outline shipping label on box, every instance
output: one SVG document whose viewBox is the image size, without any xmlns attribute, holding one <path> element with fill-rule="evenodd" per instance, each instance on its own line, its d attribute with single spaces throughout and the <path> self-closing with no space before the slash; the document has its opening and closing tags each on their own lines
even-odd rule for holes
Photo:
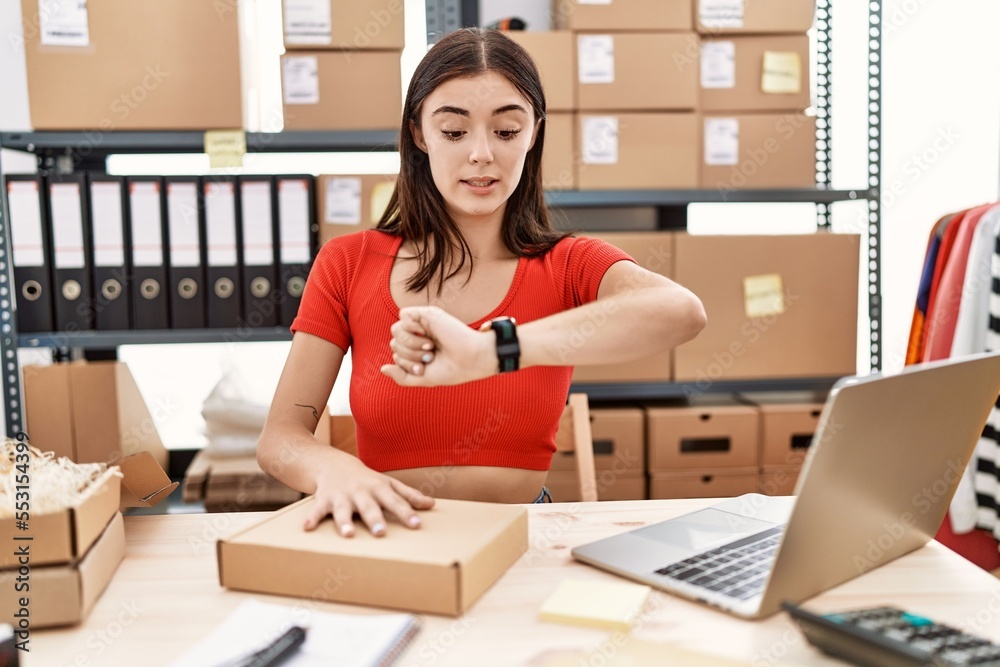
<svg viewBox="0 0 1000 667">
<path fill-rule="evenodd" d="M 706 115 L 704 119 L 704 154 L 700 169 L 700 186 L 705 189 L 716 189 L 724 193 L 737 190 L 755 188 L 813 188 L 816 182 L 816 118 L 797 112 L 780 113 L 748 113 L 722 116 Z"/>
<path fill-rule="evenodd" d="M 695 0 L 697 9 L 694 16 L 697 30 L 702 34 L 713 35 L 732 33 L 757 34 L 805 33 L 812 27 L 817 0 Z"/>
<path fill-rule="evenodd" d="M 319 242 L 321 246 L 331 238 L 372 228 L 379 222 L 389 203 L 397 178 L 397 174 L 370 174 L 368 175 L 320 175 L 317 180 L 317 210 L 319 214 Z"/>
</svg>

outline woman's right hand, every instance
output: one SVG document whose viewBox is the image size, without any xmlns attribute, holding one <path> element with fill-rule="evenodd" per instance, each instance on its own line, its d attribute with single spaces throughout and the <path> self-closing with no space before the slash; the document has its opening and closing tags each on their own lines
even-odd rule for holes
<svg viewBox="0 0 1000 667">
<path fill-rule="evenodd" d="M 313 530 L 328 516 L 332 515 L 337 531 L 345 537 L 352 537 L 355 531 L 353 517 L 356 512 L 374 536 L 379 537 L 386 535 L 385 511 L 394 515 L 402 525 L 415 529 L 420 527 L 421 521 L 415 509 L 429 510 L 434 504 L 433 498 L 393 478 L 373 470 L 356 459 L 349 459 L 317 474 L 315 500 L 303 526 L 307 530 Z"/>
</svg>

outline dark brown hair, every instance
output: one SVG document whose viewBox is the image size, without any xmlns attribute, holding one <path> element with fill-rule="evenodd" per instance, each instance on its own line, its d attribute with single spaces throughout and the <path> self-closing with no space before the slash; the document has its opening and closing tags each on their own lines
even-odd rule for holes
<svg viewBox="0 0 1000 667">
<path fill-rule="evenodd" d="M 477 76 L 487 72 L 496 72 L 505 77 L 531 104 L 536 121 L 541 121 L 533 147 L 527 153 L 519 184 L 507 201 L 502 228 L 505 247 L 520 258 L 543 255 L 565 235 L 554 230 L 545 205 L 541 174 L 546 112 L 546 104 L 538 72 L 531 58 L 521 46 L 498 31 L 467 27 L 448 34 L 430 49 L 416 69 L 410 82 L 404 103 L 399 145 L 401 163 L 399 177 L 389 203 L 376 228 L 401 237 L 419 247 L 419 268 L 406 285 L 410 291 L 422 291 L 437 276 L 439 294 L 445 280 L 457 274 L 467 261 L 472 266 L 471 252 L 460 231 L 446 211 L 444 201 L 433 180 L 427 156 L 415 143 L 411 123 L 419 126 L 421 109 L 426 98 L 440 85 L 452 79 Z M 457 267 L 446 275 L 447 266 Z"/>
</svg>

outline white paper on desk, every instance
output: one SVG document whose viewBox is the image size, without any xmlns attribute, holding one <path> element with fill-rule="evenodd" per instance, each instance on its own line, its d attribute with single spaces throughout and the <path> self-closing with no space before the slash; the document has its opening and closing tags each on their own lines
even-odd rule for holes
<svg viewBox="0 0 1000 667">
<path fill-rule="evenodd" d="M 236 609 L 210 634 L 172 663 L 171 667 L 216 667 L 252 653 L 264 647 L 293 625 L 308 627 L 306 640 L 298 650 L 282 663 L 282 667 L 368 667 L 380 665 L 388 650 L 397 645 L 415 625 L 417 618 L 410 614 L 357 615 L 313 611 L 305 606 L 287 606 L 248 600 Z"/>
</svg>

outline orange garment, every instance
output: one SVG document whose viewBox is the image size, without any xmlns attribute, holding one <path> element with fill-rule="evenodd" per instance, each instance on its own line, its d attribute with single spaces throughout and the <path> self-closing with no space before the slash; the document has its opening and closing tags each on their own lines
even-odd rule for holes
<svg viewBox="0 0 1000 667">
<path fill-rule="evenodd" d="M 399 310 L 390 293 L 389 276 L 402 238 L 372 230 L 335 238 L 324 245 L 313 265 L 292 330 L 317 335 L 352 353 L 353 367 L 349 397 L 356 426 L 358 455 L 367 466 L 379 471 L 432 466 L 495 466 L 547 471 L 555 448 L 554 438 L 568 394 L 572 372 L 571 366 L 537 366 L 460 385 L 428 388 L 401 387 L 380 372 L 381 365 L 391 363 L 390 328 L 399 318 Z M 568 237 L 559 242 L 545 256 L 520 259 L 507 296 L 490 313 L 468 325 L 473 329 L 498 316 L 512 316 L 521 325 L 595 300 L 605 271 L 615 262 L 632 259 L 622 251 L 598 239 Z M 573 346 L 602 322 L 595 321 L 567 334 L 566 346 Z"/>
</svg>

